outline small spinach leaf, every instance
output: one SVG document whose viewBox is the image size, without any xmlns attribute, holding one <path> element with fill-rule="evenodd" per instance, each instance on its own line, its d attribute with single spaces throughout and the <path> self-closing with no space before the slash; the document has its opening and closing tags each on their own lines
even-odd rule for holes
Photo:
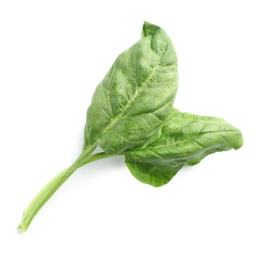
<svg viewBox="0 0 260 260">
<path fill-rule="evenodd" d="M 177 64 L 177 58 L 171 40 L 161 28 L 145 21 L 143 29 L 144 37 L 138 42 L 119 56 L 106 76 L 97 87 L 87 113 L 87 120 L 85 128 L 85 147 L 92 146 L 99 146 L 108 154 L 118 154 L 123 152 L 128 149 L 138 148 L 146 144 L 156 133 L 164 120 L 170 112 L 172 107 L 174 98 L 176 94 L 178 81 Z"/>
<path fill-rule="evenodd" d="M 222 119 L 214 117 L 208 117 L 179 112 L 177 109 L 173 109 L 171 113 L 166 120 L 162 128 L 160 138 L 155 141 L 144 148 L 140 149 L 130 150 L 125 152 L 125 161 L 127 166 L 133 175 L 135 177 L 142 182 L 155 186 L 161 186 L 169 182 L 176 173 L 181 169 L 184 164 L 193 165 L 197 164 L 206 156 L 215 152 L 226 151 L 232 148 L 237 149 L 241 147 L 243 143 L 242 135 L 240 131 Z"/>
</svg>

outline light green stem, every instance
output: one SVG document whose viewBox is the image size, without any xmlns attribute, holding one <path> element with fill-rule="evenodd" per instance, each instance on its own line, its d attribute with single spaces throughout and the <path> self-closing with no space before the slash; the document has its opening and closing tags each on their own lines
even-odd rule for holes
<svg viewBox="0 0 260 260">
<path fill-rule="evenodd" d="M 35 197 L 31 202 L 26 209 L 23 214 L 23 218 L 18 228 L 21 232 L 25 232 L 29 226 L 31 222 L 37 213 L 49 199 L 67 179 L 79 168 L 84 165 L 94 161 L 106 158 L 111 157 L 104 153 L 100 153 L 90 156 L 92 152 L 93 152 L 95 148 L 91 148 L 83 152 L 75 162 L 69 167 L 60 173 L 49 182 L 47 184 Z"/>
</svg>

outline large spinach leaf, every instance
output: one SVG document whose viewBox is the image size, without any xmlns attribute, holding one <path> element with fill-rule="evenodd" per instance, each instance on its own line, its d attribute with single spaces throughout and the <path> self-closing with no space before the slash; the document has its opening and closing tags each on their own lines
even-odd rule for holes
<svg viewBox="0 0 260 260">
<path fill-rule="evenodd" d="M 85 141 L 82 153 L 74 163 L 51 180 L 36 196 L 24 211 L 24 217 L 18 228 L 22 231 L 26 230 L 37 213 L 48 200 L 71 175 L 79 168 L 94 161 L 110 157 L 124 154 L 126 163 L 132 174 L 140 181 L 156 186 L 165 185 L 181 169 L 184 164 L 193 165 L 199 162 L 206 156 L 217 151 L 225 151 L 232 148 L 237 149 L 241 147 L 243 143 L 242 135 L 236 128 L 219 118 L 198 116 L 187 113 L 182 113 L 172 107 L 178 86 L 177 58 L 171 41 L 164 31 L 158 26 L 145 22 L 143 29 L 143 38 L 117 58 L 112 67 L 96 89 L 87 113 L 87 120 L 84 131 Z M 93 153 L 97 146 L 101 147 L 105 152 Z"/>
<path fill-rule="evenodd" d="M 144 37 L 138 42 L 118 57 L 111 68 L 108 73 L 98 86 L 93 96 L 91 104 L 88 109 L 85 130 L 85 147 L 94 146 L 99 146 L 108 154 L 116 154 L 124 152 L 125 150 L 140 147 L 148 143 L 151 137 L 154 137 L 166 116 L 170 113 L 177 90 L 178 79 L 176 54 L 174 48 L 170 39 L 164 31 L 158 26 L 145 22 L 143 28 L 143 33 Z"/>
<path fill-rule="evenodd" d="M 241 147 L 243 143 L 241 132 L 237 129 L 222 119 L 214 117 L 208 117 L 179 112 L 177 109 L 173 109 L 163 125 L 160 138 L 150 144 L 146 148 L 131 150 L 125 152 L 125 158 L 126 164 L 133 175 L 135 177 L 142 182 L 155 186 L 161 186 L 169 182 L 176 173 L 181 169 L 184 164 L 193 165 L 197 164 L 206 156 L 215 152 L 225 151 L 232 148 L 237 149 Z"/>
</svg>

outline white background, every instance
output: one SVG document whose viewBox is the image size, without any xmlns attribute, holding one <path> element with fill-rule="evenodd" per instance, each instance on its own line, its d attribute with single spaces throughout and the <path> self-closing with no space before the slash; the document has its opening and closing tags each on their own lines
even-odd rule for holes
<svg viewBox="0 0 260 260">
<path fill-rule="evenodd" d="M 258 1 L 164 1 L 114 1 L 6 1 L 0 1 L 0 166 L 0 259 L 89 259 L 93 260 L 114 259 L 163 259 L 201 259 L 260 259 L 260 214 L 259 210 L 260 188 L 259 151 L 259 130 L 260 46 L 259 33 L 260 21 Z M 134 179 L 124 164 L 124 158 L 107 159 L 85 166 L 72 176 L 38 214 L 25 234 L 17 234 L 16 227 L 22 218 L 22 212 L 33 197 L 50 179 L 73 162 L 80 153 L 83 142 L 83 129 L 85 122 L 85 114 L 95 88 L 119 54 L 140 39 L 142 25 L 144 20 L 160 25 L 172 39 L 178 55 L 180 81 L 175 106 L 181 110 L 203 115 L 223 117 L 243 132 L 245 143 L 240 150 L 211 155 L 195 167 L 185 167 L 166 187 L 154 188 L 143 184 Z"/>
</svg>

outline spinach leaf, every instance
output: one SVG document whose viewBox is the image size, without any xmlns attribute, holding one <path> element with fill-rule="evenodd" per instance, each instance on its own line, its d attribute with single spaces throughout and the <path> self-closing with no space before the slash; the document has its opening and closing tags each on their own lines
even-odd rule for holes
<svg viewBox="0 0 260 260">
<path fill-rule="evenodd" d="M 118 154 L 123 152 L 128 149 L 138 148 L 149 143 L 158 130 L 166 116 L 170 113 L 177 90 L 178 79 L 177 66 L 177 58 L 171 40 L 161 28 L 155 25 L 145 22 L 143 28 L 143 38 L 119 56 L 105 77 L 97 87 L 87 112 L 87 120 L 85 128 L 85 148 L 99 146 L 108 154 Z"/>
<path fill-rule="evenodd" d="M 176 109 L 172 109 L 173 102 L 176 94 L 178 84 L 177 57 L 170 39 L 164 31 L 156 25 L 145 22 L 143 28 L 143 38 L 119 56 L 114 63 L 112 67 L 96 89 L 87 112 L 87 120 L 84 132 L 84 146 L 82 152 L 75 162 L 51 180 L 33 199 L 24 212 L 24 216 L 18 228 L 22 232 L 26 231 L 32 220 L 42 207 L 68 178 L 79 168 L 94 161 L 110 157 L 124 154 L 127 167 L 138 180 L 156 186 L 161 186 L 167 183 L 181 169 L 184 164 L 193 165 L 198 163 L 206 156 L 215 152 L 228 150 L 232 148 L 237 149 L 242 146 L 243 140 L 240 131 L 223 120 L 215 117 L 204 117 L 180 112 Z M 92 154 L 98 145 L 105 151 Z"/>
<path fill-rule="evenodd" d="M 135 177 L 142 182 L 155 186 L 161 186 L 169 182 L 177 172 L 181 169 L 184 164 L 193 165 L 197 164 L 206 156 L 215 152 L 226 151 L 232 148 L 237 149 L 241 147 L 243 143 L 242 135 L 240 131 L 220 118 L 200 116 L 187 113 L 180 113 L 177 109 L 173 109 L 171 113 L 165 121 L 161 131 L 161 135 L 159 139 L 153 142 L 146 147 L 141 149 L 130 150 L 125 152 L 125 161 L 127 166 L 133 175 Z"/>
</svg>

